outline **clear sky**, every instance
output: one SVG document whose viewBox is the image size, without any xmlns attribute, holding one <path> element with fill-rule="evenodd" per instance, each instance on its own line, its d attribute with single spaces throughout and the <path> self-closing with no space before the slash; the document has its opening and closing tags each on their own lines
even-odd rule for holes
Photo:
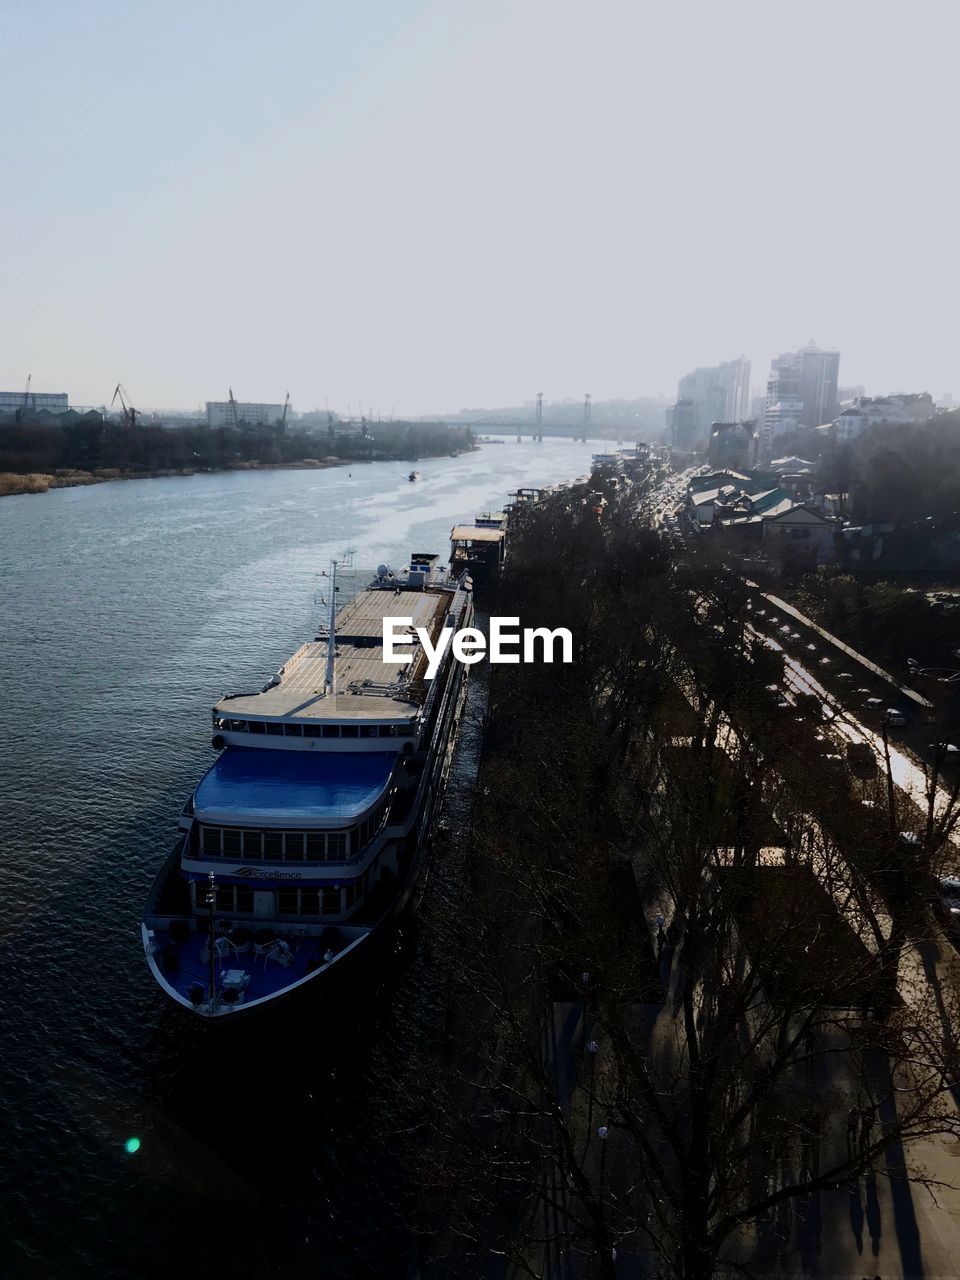
<svg viewBox="0 0 960 1280">
<path fill-rule="evenodd" d="M 120 379 L 138 406 L 190 408 L 207 399 L 281 400 L 288 389 L 295 407 L 439 412 L 547 397 L 670 394 L 686 369 L 746 353 L 762 383 L 772 354 L 813 339 L 841 350 L 841 383 L 866 382 L 869 392 L 960 390 L 957 67 L 960 8 L 951 0 L 432 0 L 0 0 L 2 63 L 0 388 L 67 390 L 76 404 L 102 404 Z"/>
</svg>

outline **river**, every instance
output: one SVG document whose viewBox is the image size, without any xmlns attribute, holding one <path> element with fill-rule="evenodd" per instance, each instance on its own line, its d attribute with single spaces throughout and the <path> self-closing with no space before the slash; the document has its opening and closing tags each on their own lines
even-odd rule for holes
<svg viewBox="0 0 960 1280">
<path fill-rule="evenodd" d="M 210 706 L 226 690 L 260 685 L 316 627 L 319 572 L 348 548 L 357 566 L 402 565 L 412 550 L 447 553 L 450 526 L 503 502 L 508 490 L 571 478 L 588 470 L 592 445 L 548 439 L 542 444 L 505 442 L 461 457 L 419 460 L 420 482 L 408 482 L 409 463 L 378 463 L 326 470 L 254 471 L 102 484 L 0 500 L 0 961 L 0 1123 L 6 1191 L 0 1262 L 4 1279 L 58 1277 L 338 1277 L 404 1275 L 409 1248 L 402 1165 L 392 1157 L 390 1134 L 402 1112 L 391 1071 L 420 1030 L 432 983 L 412 928 L 379 982 L 260 1029 L 255 1019 L 220 1033 L 170 1005 L 148 975 L 139 943 L 139 916 L 153 875 L 175 837 L 178 810 L 210 760 Z"/>
</svg>

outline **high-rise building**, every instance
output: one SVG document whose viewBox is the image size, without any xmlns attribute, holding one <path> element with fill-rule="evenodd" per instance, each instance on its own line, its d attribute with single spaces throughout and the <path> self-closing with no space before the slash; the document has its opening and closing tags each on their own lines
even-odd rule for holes
<svg viewBox="0 0 960 1280">
<path fill-rule="evenodd" d="M 861 384 L 856 385 L 838 386 L 837 393 L 838 403 L 842 405 L 848 402 L 852 402 L 865 396 L 865 386 Z"/>
<path fill-rule="evenodd" d="M 750 402 L 750 361 L 742 356 L 715 366 L 698 368 L 678 380 L 677 402 L 671 413 L 671 441 L 677 448 L 692 449 L 705 448 L 709 442 L 712 423 L 719 421 L 725 422 L 740 421 L 748 417 Z"/>
<path fill-rule="evenodd" d="M 797 427 L 814 428 L 835 419 L 838 407 L 837 387 L 840 355 L 836 350 L 820 350 L 812 340 L 807 346 L 774 358 L 768 380 L 762 445 L 768 448 L 777 435 Z"/>
</svg>

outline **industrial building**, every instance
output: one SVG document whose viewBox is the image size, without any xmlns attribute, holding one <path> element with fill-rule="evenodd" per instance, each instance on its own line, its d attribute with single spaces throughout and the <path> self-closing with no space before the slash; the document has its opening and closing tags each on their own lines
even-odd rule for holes
<svg viewBox="0 0 960 1280">
<path fill-rule="evenodd" d="M 211 427 L 238 426 L 269 426 L 285 420 L 291 413 L 290 406 L 279 403 L 257 403 L 229 400 L 225 402 L 206 402 L 207 425 Z"/>
<path fill-rule="evenodd" d="M 0 392 L 0 414 L 12 414 L 19 411 L 32 416 L 40 412 L 46 412 L 59 414 L 66 413 L 69 407 L 67 393 L 43 393 L 22 391 Z"/>
</svg>

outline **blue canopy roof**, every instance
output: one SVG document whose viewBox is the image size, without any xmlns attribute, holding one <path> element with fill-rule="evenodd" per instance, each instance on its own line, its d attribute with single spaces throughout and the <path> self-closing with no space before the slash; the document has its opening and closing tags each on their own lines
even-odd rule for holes
<svg viewBox="0 0 960 1280">
<path fill-rule="evenodd" d="M 274 827 L 336 827 L 350 825 L 376 804 L 388 785 L 397 754 L 388 752 L 340 753 L 230 747 L 223 752 L 197 786 L 194 797 L 194 813 L 201 822 Z"/>
</svg>

